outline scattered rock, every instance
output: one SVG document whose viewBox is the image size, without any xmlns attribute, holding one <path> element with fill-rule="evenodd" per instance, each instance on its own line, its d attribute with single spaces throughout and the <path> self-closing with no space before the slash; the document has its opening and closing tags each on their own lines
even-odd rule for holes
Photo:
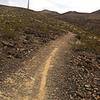
<svg viewBox="0 0 100 100">
<path fill-rule="evenodd" d="M 9 42 L 5 41 L 1 41 L 4 46 L 10 47 L 14 47 L 14 43 Z"/>
</svg>

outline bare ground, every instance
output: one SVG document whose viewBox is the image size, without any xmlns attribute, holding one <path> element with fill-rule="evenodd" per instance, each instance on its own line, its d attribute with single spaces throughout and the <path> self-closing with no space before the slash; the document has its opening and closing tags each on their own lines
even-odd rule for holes
<svg viewBox="0 0 100 100">
<path fill-rule="evenodd" d="M 75 35 L 70 32 L 67 35 L 63 36 L 56 40 L 49 43 L 47 47 L 43 48 L 41 48 L 37 54 L 31 59 L 24 62 L 23 63 L 24 67 L 21 69 L 20 69 L 14 74 L 10 77 L 7 78 L 2 86 L 2 88 L 0 92 L 0 100 L 100 100 L 99 95 L 97 95 L 97 91 L 99 94 L 99 88 L 94 88 L 92 90 L 91 81 L 93 79 L 91 73 L 86 74 L 84 70 L 84 72 L 74 64 L 72 57 L 73 59 L 74 57 L 70 48 L 71 48 L 71 45 L 73 42 Z M 89 75 L 85 77 L 84 75 Z M 96 95 L 95 93 L 96 91 Z"/>
<path fill-rule="evenodd" d="M 65 41 L 67 46 L 68 42 L 69 38 L 70 39 L 72 34 L 70 32 L 68 35 L 64 36 L 57 40 L 50 43 L 47 47 L 43 48 L 29 61 L 27 61 L 23 62 L 24 67 L 23 68 L 18 70 L 15 74 L 10 77 L 7 78 L 2 86 L 2 90 L 0 92 L 0 96 L 1 100 L 32 100 L 36 99 L 39 100 L 44 99 L 45 95 L 45 88 L 47 79 L 48 71 L 50 70 L 51 62 L 54 62 L 51 60 L 55 59 L 55 56 L 60 56 L 56 53 L 64 46 L 65 46 Z"/>
</svg>

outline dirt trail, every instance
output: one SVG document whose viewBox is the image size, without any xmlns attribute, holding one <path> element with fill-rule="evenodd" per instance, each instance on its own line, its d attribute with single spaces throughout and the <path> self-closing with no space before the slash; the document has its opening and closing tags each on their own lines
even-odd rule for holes
<svg viewBox="0 0 100 100">
<path fill-rule="evenodd" d="M 48 71 L 50 67 L 50 63 L 52 62 L 52 58 L 54 57 L 56 52 L 57 52 L 58 48 L 55 48 L 50 55 L 50 56 L 47 60 L 45 64 L 43 74 L 42 72 L 42 77 L 40 85 L 39 95 L 38 100 L 43 100 L 44 99 L 45 91 L 45 87 L 48 73 Z"/>
<path fill-rule="evenodd" d="M 59 58 L 60 54 L 59 54 L 62 50 L 62 52 L 66 52 L 70 45 L 70 41 L 72 41 L 71 38 L 72 40 L 74 36 L 70 31 L 68 34 L 52 42 L 46 47 L 42 49 L 29 61 L 24 62 L 22 63 L 26 66 L 22 69 L 21 69 L 14 75 L 9 79 L 8 79 L 10 86 L 10 90 L 8 91 L 6 91 L 6 93 L 10 91 L 12 91 L 11 93 L 13 94 L 10 94 L 6 97 L 3 98 L 2 94 L 4 93 L 0 92 L 1 93 L 0 95 L 0 99 L 2 96 L 2 100 L 45 100 L 46 88 L 47 78 L 49 77 L 47 77 L 49 73 L 49 70 L 53 68 L 54 67 L 55 67 L 56 58 Z M 17 86 L 17 89 L 13 87 L 13 90 L 11 89 L 13 85 Z"/>
<path fill-rule="evenodd" d="M 46 88 L 47 77 L 49 73 L 49 69 L 52 67 L 50 66 L 54 67 L 53 63 L 54 64 L 55 61 L 56 63 L 55 57 L 56 59 L 58 55 L 59 58 L 59 51 L 61 50 L 62 52 L 62 48 L 66 48 L 67 50 L 66 46 L 67 48 L 70 40 L 73 36 L 72 32 L 71 34 L 70 32 L 69 34 L 59 40 L 55 45 L 56 47 L 53 49 L 48 58 L 45 62 L 44 70 L 43 70 L 41 79 L 40 88 L 38 96 L 39 96 L 38 99 L 39 100 L 44 100 L 45 96 Z"/>
</svg>

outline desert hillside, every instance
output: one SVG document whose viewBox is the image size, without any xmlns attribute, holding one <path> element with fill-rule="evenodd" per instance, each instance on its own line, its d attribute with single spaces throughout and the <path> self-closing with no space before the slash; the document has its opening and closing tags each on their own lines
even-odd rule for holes
<svg viewBox="0 0 100 100">
<path fill-rule="evenodd" d="M 67 31 L 66 27 L 63 21 L 55 20 L 54 18 L 48 17 L 46 15 L 38 13 L 38 12 L 33 11 L 21 8 L 17 8 L 4 6 L 0 6 L 0 65 L 2 69 L 0 69 L 0 70 L 4 69 L 9 71 L 9 73 L 19 67 L 13 67 L 16 66 L 14 65 L 19 63 L 19 61 L 21 61 L 28 57 L 31 53 L 32 56 L 41 46 L 45 45 L 52 40 L 54 40 L 59 36 L 65 34 Z M 3 74 L 8 74 L 4 72 Z M 18 66 L 20 65 L 15 65 Z"/>
<path fill-rule="evenodd" d="M 44 10 L 40 12 L 49 15 L 47 16 L 52 16 L 57 18 L 58 19 L 68 22 L 69 22 L 78 26 L 82 26 L 80 27 L 82 28 L 89 31 L 96 32 L 98 35 L 100 32 L 100 10 L 94 11 L 96 12 L 89 13 L 85 13 L 73 11 L 65 12 L 67 13 L 60 14 L 56 12 L 45 10 Z"/>
<path fill-rule="evenodd" d="M 91 13 L 86 13 L 72 12 L 68 12 L 61 15 L 61 19 L 62 19 L 69 22 L 73 23 L 79 26 L 81 25 L 83 29 L 84 28 L 87 30 L 95 32 L 98 34 L 100 34 L 100 10 L 99 10 Z"/>
<path fill-rule="evenodd" d="M 39 11 L 35 11 L 22 8 L 4 6 L 0 5 L 0 100 L 99 100 L 100 98 L 100 33 L 100 10 L 96 11 L 92 13 L 81 13 L 73 11 L 68 12 L 63 14 L 60 14 L 56 12 L 47 10 Z"/>
</svg>

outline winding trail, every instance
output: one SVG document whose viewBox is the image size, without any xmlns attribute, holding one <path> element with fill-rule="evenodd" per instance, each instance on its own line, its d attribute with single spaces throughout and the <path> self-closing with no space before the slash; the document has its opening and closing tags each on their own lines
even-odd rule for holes
<svg viewBox="0 0 100 100">
<path fill-rule="evenodd" d="M 25 67 L 17 72 L 9 79 L 8 79 L 10 86 L 11 87 L 9 91 L 7 91 L 5 92 L 13 91 L 11 92 L 12 93 L 7 96 L 9 97 L 3 97 L 1 94 L 3 94 L 2 92 L 0 95 L 1 98 L 2 96 L 2 100 L 49 100 L 47 99 L 46 98 L 48 94 L 47 91 L 47 86 L 46 88 L 48 82 L 46 81 L 50 78 L 49 75 L 49 71 L 55 67 L 56 65 L 54 64 L 58 63 L 57 60 L 57 59 L 62 57 L 62 55 L 69 51 L 70 46 L 70 42 L 74 40 L 73 39 L 75 35 L 73 33 L 69 32 L 69 33 L 50 43 L 47 47 L 43 48 L 29 61 L 22 62 Z M 12 85 L 13 87 L 14 85 L 18 87 L 14 91 L 14 86 L 12 91 L 12 87 Z"/>
<path fill-rule="evenodd" d="M 74 36 L 74 33 L 73 35 L 70 31 L 68 34 L 53 42 L 48 48 L 50 51 L 50 48 L 52 48 L 50 52 L 52 53 L 48 54 L 48 56 L 46 60 L 43 64 L 43 69 L 42 70 L 44 71 L 40 72 L 43 74 L 41 74 L 41 78 L 39 90 L 37 97 L 37 99 L 35 100 L 45 100 L 46 88 L 47 88 L 46 85 L 48 77 L 49 71 L 51 69 L 54 67 L 55 67 L 56 59 L 59 58 L 60 55 L 64 54 L 68 51 L 70 47 L 70 43 L 72 40 Z M 59 53 L 64 52 L 61 54 Z M 34 100 L 33 98 L 32 100 Z"/>
</svg>

